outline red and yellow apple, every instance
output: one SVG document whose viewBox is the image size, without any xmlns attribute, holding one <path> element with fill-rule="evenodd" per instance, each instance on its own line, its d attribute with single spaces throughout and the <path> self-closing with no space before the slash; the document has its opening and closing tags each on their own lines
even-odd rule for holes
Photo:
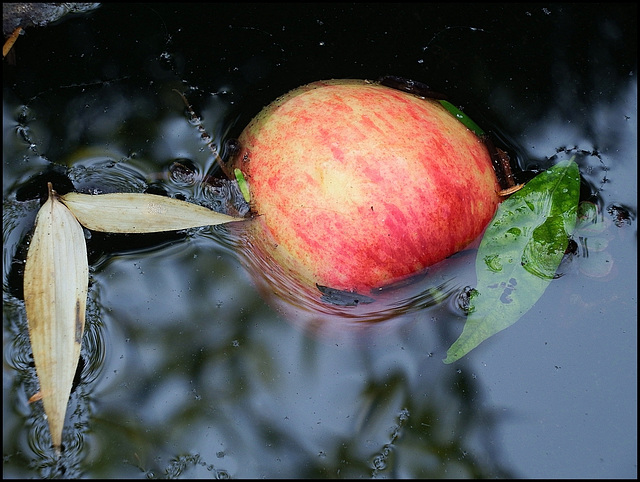
<svg viewBox="0 0 640 482">
<path fill-rule="evenodd" d="M 291 276 L 320 296 L 316 285 L 372 296 L 383 286 L 399 282 L 456 253 L 481 235 L 499 205 L 499 187 L 489 154 L 483 142 L 437 102 L 365 80 L 330 80 L 315 82 L 298 88 L 279 98 L 262 110 L 243 131 L 239 138 L 240 149 L 232 160 L 232 168 L 241 170 L 249 188 L 251 208 L 256 215 L 249 223 L 250 245 L 261 252 L 257 257 L 269 260 L 262 268 L 276 267 L 282 276 Z"/>
</svg>

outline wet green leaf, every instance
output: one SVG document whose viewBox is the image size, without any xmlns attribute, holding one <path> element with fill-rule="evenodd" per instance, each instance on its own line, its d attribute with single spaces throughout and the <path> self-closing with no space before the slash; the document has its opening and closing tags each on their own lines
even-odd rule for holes
<svg viewBox="0 0 640 482">
<path fill-rule="evenodd" d="M 444 363 L 451 363 L 464 356 L 486 339 L 513 324 L 537 302 L 553 278 L 567 248 L 569 236 L 575 228 L 580 186 L 579 168 L 573 160 L 561 162 L 532 179 L 526 186 L 501 204 L 486 231 L 479 248 L 476 261 L 477 287 L 470 301 L 470 312 L 461 335 L 448 350 Z"/>
<path fill-rule="evenodd" d="M 482 137 L 484 134 L 484 132 L 474 121 L 458 108 L 449 102 L 445 100 L 439 100 L 440 104 L 447 110 L 452 114 L 466 127 L 470 130 L 474 132 L 478 137 Z"/>
</svg>

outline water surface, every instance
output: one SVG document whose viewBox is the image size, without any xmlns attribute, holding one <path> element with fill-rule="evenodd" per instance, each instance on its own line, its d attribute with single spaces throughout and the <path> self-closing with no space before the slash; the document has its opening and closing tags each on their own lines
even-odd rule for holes
<svg viewBox="0 0 640 482">
<path fill-rule="evenodd" d="M 130 5 L 107 5 L 43 28 L 28 28 L 3 65 L 3 279 L 4 377 L 3 448 L 5 477 L 75 476 L 96 477 L 637 477 L 637 81 L 635 5 L 470 6 L 416 5 Z M 306 82 L 330 78 L 376 78 L 389 74 L 419 80 L 450 99 L 507 146 L 522 168 L 540 168 L 574 155 L 600 209 L 609 242 L 603 255 L 592 250 L 591 259 L 606 258 L 612 267 L 604 272 L 590 269 L 583 243 L 542 298 L 519 322 L 481 345 L 462 361 L 446 366 L 441 360 L 464 324 L 458 296 L 475 283 L 474 252 L 464 253 L 430 275 L 429 284 L 442 287 L 443 297 L 347 339 L 319 338 L 292 322 L 259 293 L 231 234 L 225 227 L 196 229 L 167 235 L 135 236 L 89 233 L 90 292 L 80 380 L 70 400 L 63 459 L 57 461 L 47 442 L 47 428 L 40 404 L 26 401 L 38 389 L 30 353 L 21 287 L 25 245 L 46 181 L 85 192 L 161 192 L 219 209 L 235 194 L 224 184 L 202 180 L 219 174 L 208 141 L 224 155 L 227 144 L 261 107 L 288 90 Z M 174 89 L 185 94 L 211 138 L 205 140 Z"/>
</svg>

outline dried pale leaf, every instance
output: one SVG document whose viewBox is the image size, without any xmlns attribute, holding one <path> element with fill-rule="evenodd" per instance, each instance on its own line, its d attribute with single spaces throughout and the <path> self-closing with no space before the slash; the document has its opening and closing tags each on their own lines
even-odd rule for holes
<svg viewBox="0 0 640 482">
<path fill-rule="evenodd" d="M 85 239 L 82 228 L 71 212 L 61 203 L 49 184 L 49 198 L 38 212 L 35 228 L 27 255 L 24 276 L 24 295 L 31 345 L 43 403 L 48 420 L 53 444 L 55 448 L 60 448 L 66 410 L 79 358 L 84 325 L 88 283 L 88 263 Z"/>
<path fill-rule="evenodd" d="M 139 193 L 116 193 L 96 195 L 90 195 L 75 193 L 69 193 L 61 197 L 62 202 L 71 210 L 81 224 L 91 230 L 116 233 L 146 233 L 171 231 L 244 220 L 244 219 L 221 214 L 199 205 L 163 196 Z"/>
</svg>

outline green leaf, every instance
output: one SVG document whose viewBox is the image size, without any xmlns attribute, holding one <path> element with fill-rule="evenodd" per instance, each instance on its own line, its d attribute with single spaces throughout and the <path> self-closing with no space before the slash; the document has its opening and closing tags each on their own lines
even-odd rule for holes
<svg viewBox="0 0 640 482">
<path fill-rule="evenodd" d="M 251 199 L 250 194 L 249 188 L 245 178 L 241 170 L 235 167 L 234 174 L 239 188 L 242 194 L 245 201 L 249 203 Z"/>
<path fill-rule="evenodd" d="M 457 118 L 463 125 L 475 133 L 478 137 L 482 137 L 484 134 L 484 132 L 474 121 L 458 108 L 449 102 L 445 100 L 439 100 L 440 104 L 447 110 Z"/>
<path fill-rule="evenodd" d="M 572 159 L 561 162 L 532 179 L 526 186 L 501 204 L 487 229 L 479 247 L 476 260 L 477 288 L 471 297 L 469 314 L 461 335 L 448 350 L 444 363 L 451 363 L 464 356 L 486 339 L 513 324 L 537 302 L 553 278 L 567 248 L 569 236 L 575 229 L 580 187 L 580 177 L 578 165 Z"/>
</svg>

